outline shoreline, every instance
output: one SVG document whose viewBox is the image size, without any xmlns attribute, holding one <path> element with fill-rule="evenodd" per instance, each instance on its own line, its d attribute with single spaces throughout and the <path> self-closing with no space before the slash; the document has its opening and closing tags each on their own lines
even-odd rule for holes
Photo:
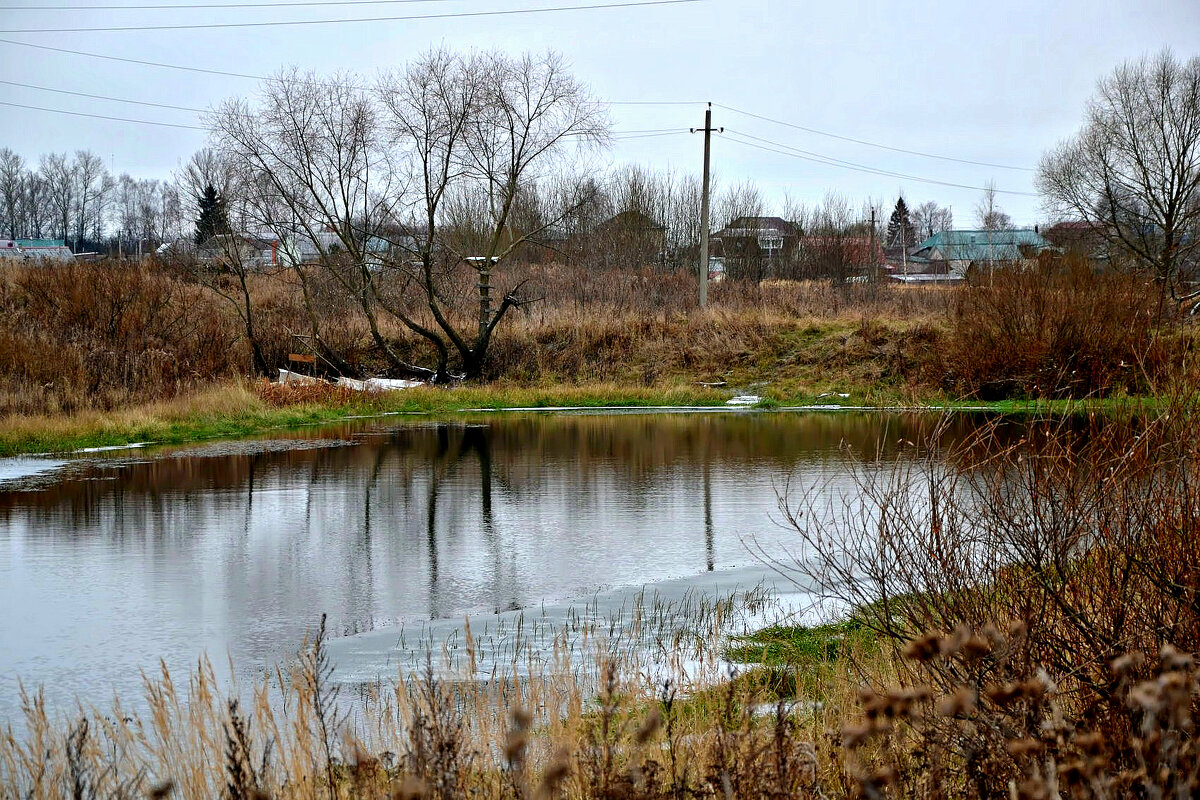
<svg viewBox="0 0 1200 800">
<path fill-rule="evenodd" d="M 1158 402 L 1153 398 L 1125 398 L 1090 400 L 981 401 L 969 398 L 948 398 L 935 394 L 901 397 L 898 393 L 863 387 L 829 403 L 829 392 L 781 397 L 766 393 L 757 404 L 727 405 L 737 391 L 683 384 L 661 387 L 643 387 L 615 384 L 537 386 L 473 385 L 450 388 L 428 387 L 390 392 L 347 394 L 272 406 L 247 382 L 231 383 L 169 400 L 106 411 L 88 411 L 71 414 L 8 417 L 0 420 L 0 458 L 22 456 L 49 456 L 213 440 L 244 438 L 306 427 L 406 415 L 420 416 L 480 413 L 660 412 L 665 413 L 826 412 L 847 411 L 896 413 L 985 412 L 1005 414 L 1107 412 L 1126 406 L 1141 409 Z"/>
</svg>

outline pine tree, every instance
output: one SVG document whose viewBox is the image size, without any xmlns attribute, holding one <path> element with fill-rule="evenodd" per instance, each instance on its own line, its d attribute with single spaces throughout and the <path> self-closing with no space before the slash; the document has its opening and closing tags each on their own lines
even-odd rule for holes
<svg viewBox="0 0 1200 800">
<path fill-rule="evenodd" d="M 196 222 L 196 242 L 197 246 L 201 245 L 212 236 L 228 232 L 229 228 L 225 204 L 224 200 L 210 183 L 205 187 L 203 194 L 198 197 L 199 215 Z"/>
<path fill-rule="evenodd" d="M 887 247 L 908 249 L 916 245 L 916 234 L 910 218 L 908 207 L 903 197 L 899 197 L 888 223 L 886 240 L 887 238 Z"/>
</svg>

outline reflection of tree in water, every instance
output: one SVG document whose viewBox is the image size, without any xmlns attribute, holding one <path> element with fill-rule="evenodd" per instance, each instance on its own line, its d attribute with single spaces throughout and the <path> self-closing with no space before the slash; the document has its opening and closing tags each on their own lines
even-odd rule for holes
<svg viewBox="0 0 1200 800">
<path fill-rule="evenodd" d="M 526 532 L 504 527 L 504 509 L 545 507 L 547 519 L 564 528 L 549 533 L 560 538 L 605 536 L 605 531 L 572 529 L 569 523 L 584 511 L 618 504 L 630 512 L 652 519 L 663 496 L 695 498 L 696 508 L 686 517 L 690 538 L 703 521 L 703 568 L 715 569 L 720 528 L 714 517 L 742 472 L 784 477 L 803 463 L 841 458 L 842 445 L 867 456 L 896 454 L 900 440 L 918 441 L 937 423 L 936 417 L 865 414 L 643 415 L 607 416 L 488 416 L 485 425 L 457 423 L 407 425 L 380 432 L 365 431 L 356 442 L 272 452 L 226 452 L 209 447 L 203 457 L 189 457 L 187 450 L 145 462 L 96 467 L 43 490 L 0 493 L 0 522 L 19 521 L 42 536 L 64 541 L 99 537 L 135 559 L 162 556 L 211 559 L 214 545 L 224 548 L 225 582 L 254 583 L 260 573 L 285 578 L 306 570 L 325 570 L 333 588 L 297 585 L 293 593 L 336 592 L 330 617 L 353 616 L 356 625 L 405 612 L 385 604 L 418 581 L 427 593 L 424 614 L 456 613 L 465 596 L 499 610 L 523 604 L 522 574 L 538 567 L 520 561 L 514 541 Z M 269 586 L 239 589 L 266 603 Z"/>
</svg>

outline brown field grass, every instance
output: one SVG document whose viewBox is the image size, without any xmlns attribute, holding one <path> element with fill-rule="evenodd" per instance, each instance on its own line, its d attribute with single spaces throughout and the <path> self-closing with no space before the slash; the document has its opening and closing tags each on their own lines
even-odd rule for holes
<svg viewBox="0 0 1200 800">
<path fill-rule="evenodd" d="M 985 277 L 966 287 L 948 288 L 790 281 L 726 282 L 713 286 L 710 309 L 697 309 L 690 276 L 631 270 L 598 273 L 555 263 L 519 268 L 541 299 L 513 311 L 494 337 L 483 380 L 517 386 L 612 384 L 645 388 L 722 380 L 734 386 L 757 385 L 776 399 L 851 391 L 863 402 L 921 396 L 999 399 L 1154 393 L 1177 370 L 1192 334 L 1178 315 L 1163 314 L 1153 287 L 1133 276 L 1095 275 L 1083 264 L 1065 261 Z M 49 415 L 121 408 L 193 393 L 251 373 L 251 355 L 240 321 L 229 302 L 167 267 L 94 262 L 53 269 L 5 269 L 0 283 L 0 415 Z M 250 275 L 257 337 L 269 364 L 285 367 L 290 352 L 307 353 L 309 324 L 294 276 L 286 273 Z M 385 375 L 388 364 L 373 344 L 361 311 L 332 287 L 312 284 L 322 337 L 356 375 Z M 431 364 L 432 348 L 384 313 L 379 314 L 381 332 L 398 357 L 417 364 Z M 515 282 L 517 267 L 495 277 L 499 287 Z M 470 307 L 465 305 L 460 322 L 469 328 Z"/>
</svg>

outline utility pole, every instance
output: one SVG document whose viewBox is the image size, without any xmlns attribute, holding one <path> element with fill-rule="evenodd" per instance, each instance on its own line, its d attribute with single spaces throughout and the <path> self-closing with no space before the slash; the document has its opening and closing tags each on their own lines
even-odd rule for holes
<svg viewBox="0 0 1200 800">
<path fill-rule="evenodd" d="M 709 265 L 709 225 L 710 163 L 710 147 L 711 135 L 714 131 L 712 124 L 712 105 L 710 101 L 706 109 L 704 129 L 691 128 L 689 132 L 694 133 L 701 129 L 704 133 L 704 149 L 702 183 L 701 214 L 701 232 L 699 274 L 699 304 L 701 308 L 707 307 L 707 285 Z M 715 132 L 724 132 L 722 127 Z"/>
<path fill-rule="evenodd" d="M 876 259 L 876 254 L 875 250 L 876 242 L 876 221 L 875 208 L 872 200 L 870 207 L 870 227 L 869 250 L 868 256 L 869 260 L 869 280 L 873 282 L 878 282 L 879 276 L 879 265 Z"/>
</svg>

